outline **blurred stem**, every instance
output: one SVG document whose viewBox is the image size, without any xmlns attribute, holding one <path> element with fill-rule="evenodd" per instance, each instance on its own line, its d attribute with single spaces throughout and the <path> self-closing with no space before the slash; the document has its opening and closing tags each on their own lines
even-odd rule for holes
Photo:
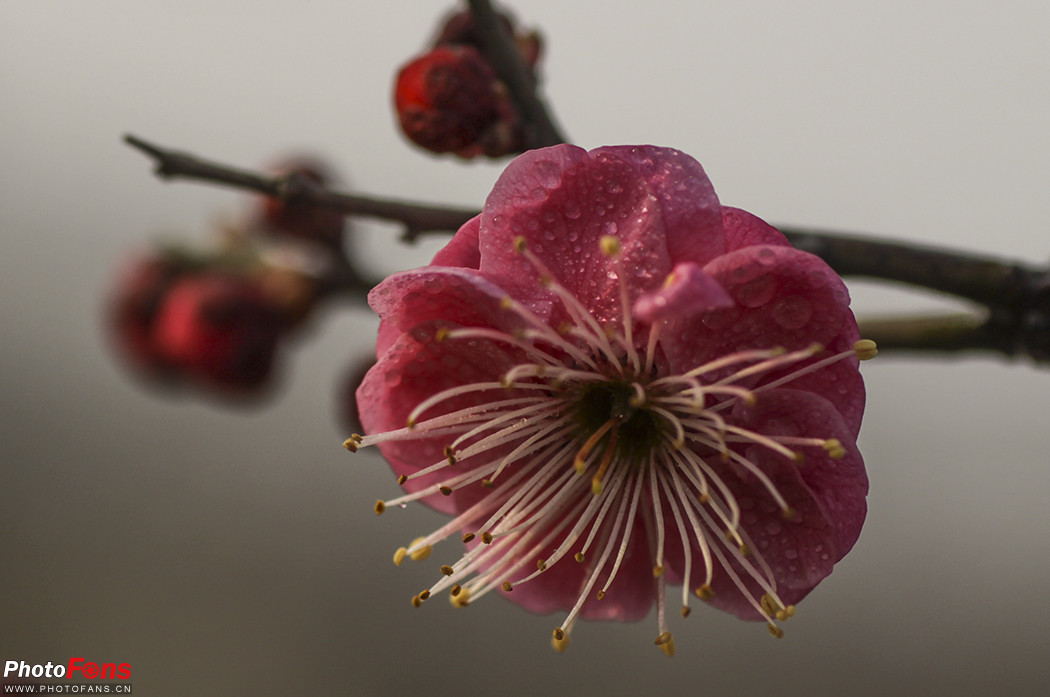
<svg viewBox="0 0 1050 697">
<path fill-rule="evenodd" d="M 862 323 L 865 336 L 874 339 L 883 350 L 937 352 L 990 351 L 1009 356 L 1022 354 L 1042 363 L 1050 363 L 1050 269 L 957 251 L 787 226 L 780 228 L 795 247 L 821 257 L 842 276 L 857 276 L 902 283 L 962 298 L 983 305 L 985 313 L 884 319 Z M 294 204 L 322 206 L 353 216 L 396 222 L 405 226 L 404 238 L 410 242 L 423 234 L 450 234 L 479 212 L 475 209 L 461 209 L 337 193 L 321 187 L 299 175 L 266 176 L 198 158 L 193 155 L 166 149 L 129 134 L 124 141 L 155 160 L 155 173 L 163 179 L 185 178 L 270 195 Z M 347 292 L 360 293 L 361 283 L 347 285 Z M 348 272 L 347 279 L 361 278 Z"/>
<path fill-rule="evenodd" d="M 546 105 L 538 95 L 536 81 L 532 73 L 526 65 L 511 33 L 502 21 L 489 0 L 467 0 L 480 35 L 485 55 L 497 76 L 506 86 L 522 120 L 528 125 L 530 132 L 526 142 L 529 149 L 549 146 L 566 142 Z"/>
</svg>

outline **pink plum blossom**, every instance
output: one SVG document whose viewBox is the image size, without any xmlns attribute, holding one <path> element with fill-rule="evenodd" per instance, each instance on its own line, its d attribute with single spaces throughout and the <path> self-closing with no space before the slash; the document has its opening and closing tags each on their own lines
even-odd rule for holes
<svg viewBox="0 0 1050 697">
<path fill-rule="evenodd" d="M 413 601 L 415 605 L 444 590 L 461 607 L 494 591 L 536 613 L 562 612 L 552 643 L 564 650 L 577 619 L 640 620 L 657 606 L 658 646 L 670 655 L 675 651 L 666 616 L 673 585 L 681 585 L 681 614 L 688 615 L 692 596 L 745 619 L 765 621 L 772 635 L 858 539 L 866 511 L 867 478 L 856 444 L 865 398 L 857 360 L 874 354 L 874 343 L 860 339 L 842 280 L 819 258 L 791 247 L 778 231 L 747 212 L 721 205 L 701 165 L 680 151 L 649 146 L 585 149 L 563 145 L 527 152 L 513 161 L 498 180 L 480 215 L 464 225 L 427 267 L 393 275 L 373 290 L 369 301 L 381 318 L 376 363 L 356 393 L 366 435 L 354 434 L 345 444 L 352 451 L 376 444 L 398 476 L 404 495 L 377 503 L 376 511 L 418 500 L 452 517 L 446 525 L 398 550 L 394 562 L 425 559 L 435 543 L 456 535 L 466 546 Z"/>
</svg>

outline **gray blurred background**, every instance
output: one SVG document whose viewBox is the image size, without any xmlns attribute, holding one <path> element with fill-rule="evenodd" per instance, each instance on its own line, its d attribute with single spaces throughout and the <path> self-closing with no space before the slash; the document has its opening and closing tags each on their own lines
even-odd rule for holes
<svg viewBox="0 0 1050 697">
<path fill-rule="evenodd" d="M 130 663 L 138 695 L 531 695 L 552 690 L 565 694 L 864 695 L 1046 694 L 1048 663 L 1050 371 L 993 359 L 915 359 L 886 355 L 864 366 L 870 397 L 861 443 L 872 481 L 869 520 L 856 548 L 801 606 L 783 641 L 705 607 L 673 625 L 679 656 L 670 660 L 654 648 L 655 619 L 636 625 L 581 624 L 566 655 L 556 655 L 547 643 L 558 618 L 534 616 L 494 597 L 460 612 L 440 602 L 414 611 L 407 600 L 432 580 L 435 563 L 394 568 L 390 553 L 440 520 L 419 506 L 375 517 L 372 502 L 398 489 L 380 459 L 345 453 L 335 404 L 341 373 L 368 348 L 376 322 L 364 307 L 332 307 L 287 357 L 283 392 L 268 407 L 231 410 L 201 399 L 170 399 L 131 380 L 109 352 L 98 315 L 112 276 L 131 251 L 164 236 L 203 240 L 216 220 L 245 213 L 247 198 L 230 191 L 153 179 L 147 161 L 118 141 L 125 131 L 250 168 L 302 147 L 321 152 L 362 192 L 479 206 L 502 165 L 470 165 L 420 154 L 400 140 L 389 105 L 394 68 L 419 51 L 446 5 L 442 2 L 112 1 L 0 0 L 0 660 L 46 661 L 78 656 Z M 516 14 L 546 37 L 545 89 L 563 125 L 578 144 L 653 143 L 681 148 L 704 163 L 722 199 L 773 221 L 868 232 L 1043 262 L 1050 247 L 1050 50 L 1050 4 L 1020 0 L 991 3 L 961 1 L 610 3 L 605 0 L 520 0 Z M 361 225 L 356 250 L 383 272 L 424 263 L 436 245 L 403 252 L 389 227 Z M 942 307 L 940 300 L 854 284 L 857 313 Z"/>
</svg>

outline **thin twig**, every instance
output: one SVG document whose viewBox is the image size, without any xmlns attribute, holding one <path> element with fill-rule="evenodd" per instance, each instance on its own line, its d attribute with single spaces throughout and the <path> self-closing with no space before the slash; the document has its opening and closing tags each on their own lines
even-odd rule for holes
<svg viewBox="0 0 1050 697">
<path fill-rule="evenodd" d="M 324 188 L 296 173 L 268 176 L 203 159 L 194 155 L 164 148 L 132 135 L 125 135 L 125 142 L 152 158 L 155 163 L 155 173 L 163 179 L 188 179 L 223 185 L 276 197 L 295 205 L 309 205 L 337 210 L 349 216 L 369 218 L 400 223 L 405 227 L 404 237 L 410 241 L 425 233 L 454 233 L 462 224 L 477 214 L 476 210 L 414 204 L 407 202 L 339 193 Z"/>
</svg>

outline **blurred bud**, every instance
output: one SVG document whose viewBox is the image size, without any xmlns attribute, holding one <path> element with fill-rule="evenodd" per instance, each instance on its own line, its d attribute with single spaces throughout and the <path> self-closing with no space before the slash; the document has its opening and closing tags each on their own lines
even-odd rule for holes
<svg viewBox="0 0 1050 697">
<path fill-rule="evenodd" d="M 107 310 L 109 323 L 115 347 L 131 366 L 152 379 L 170 379 L 174 377 L 174 369 L 169 359 L 155 341 L 153 331 L 157 315 L 170 287 L 185 270 L 185 265 L 172 255 L 160 255 L 138 258 L 121 273 Z"/>
<path fill-rule="evenodd" d="M 434 49 L 404 66 L 398 75 L 395 91 L 395 103 L 402 129 L 408 138 L 420 146 L 437 153 L 451 152 L 467 158 L 482 154 L 497 156 L 515 152 L 519 149 L 515 116 L 504 86 L 497 80 L 493 71 L 478 51 L 470 46 L 443 46 Z"/>
<path fill-rule="evenodd" d="M 170 287 L 155 318 L 154 343 L 173 364 L 186 375 L 210 387 L 236 392 L 254 391 L 265 386 L 271 375 L 278 341 L 285 328 L 282 311 L 256 277 L 210 272 L 182 276 Z"/>
<path fill-rule="evenodd" d="M 337 211 L 288 201 L 268 196 L 263 199 L 261 214 L 265 227 L 276 234 L 322 243 L 330 247 L 341 246 L 344 227 L 344 215 Z M 302 156 L 287 160 L 269 169 L 275 175 L 297 174 L 308 184 L 324 187 L 332 183 L 333 177 L 327 167 L 319 160 Z"/>
</svg>

